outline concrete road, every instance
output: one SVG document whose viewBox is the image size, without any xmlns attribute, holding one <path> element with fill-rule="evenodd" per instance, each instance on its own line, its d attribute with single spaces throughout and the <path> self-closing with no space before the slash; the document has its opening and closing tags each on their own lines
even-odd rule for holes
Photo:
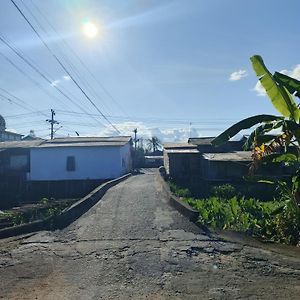
<svg viewBox="0 0 300 300">
<path fill-rule="evenodd" d="M 273 250 L 259 244 L 254 246 L 223 240 L 217 235 L 209 236 L 170 207 L 162 192 L 155 173 L 150 171 L 145 174 L 133 176 L 109 190 L 106 194 L 93 208 L 64 230 L 53 232 L 42 232 L 25 237 L 9 239 L 0 241 L 0 294 L 3 299 L 153 299 L 300 299 L 300 259 L 299 252 L 286 250 Z"/>
</svg>

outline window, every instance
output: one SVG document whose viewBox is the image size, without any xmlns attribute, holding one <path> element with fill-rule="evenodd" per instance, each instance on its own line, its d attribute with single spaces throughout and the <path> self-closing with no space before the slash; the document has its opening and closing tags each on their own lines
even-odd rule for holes
<svg viewBox="0 0 300 300">
<path fill-rule="evenodd" d="M 68 156 L 67 158 L 66 167 L 67 171 L 75 171 L 75 157 L 73 156 Z"/>
</svg>

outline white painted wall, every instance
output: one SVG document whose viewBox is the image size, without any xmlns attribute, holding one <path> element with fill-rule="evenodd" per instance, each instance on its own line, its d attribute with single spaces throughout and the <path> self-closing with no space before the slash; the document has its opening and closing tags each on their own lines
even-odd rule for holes
<svg viewBox="0 0 300 300">
<path fill-rule="evenodd" d="M 119 147 L 68 147 L 38 148 L 32 148 L 31 151 L 30 171 L 29 180 L 35 181 L 74 180 L 97 179 L 110 179 L 118 177 L 126 173 L 128 169 L 128 164 L 130 160 L 130 147 L 127 143 L 125 146 Z M 67 156 L 75 156 L 75 171 L 67 171 Z M 126 167 L 122 166 L 122 158 L 126 158 Z"/>
</svg>

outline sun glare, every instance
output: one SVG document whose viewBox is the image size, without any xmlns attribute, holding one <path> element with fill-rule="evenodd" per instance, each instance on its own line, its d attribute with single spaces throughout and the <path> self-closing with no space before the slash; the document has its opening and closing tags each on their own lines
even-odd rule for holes
<svg viewBox="0 0 300 300">
<path fill-rule="evenodd" d="M 91 22 L 87 22 L 83 24 L 83 31 L 84 35 L 88 37 L 89 38 L 95 38 L 97 35 L 99 31 L 97 26 L 95 26 L 97 25 Z"/>
</svg>

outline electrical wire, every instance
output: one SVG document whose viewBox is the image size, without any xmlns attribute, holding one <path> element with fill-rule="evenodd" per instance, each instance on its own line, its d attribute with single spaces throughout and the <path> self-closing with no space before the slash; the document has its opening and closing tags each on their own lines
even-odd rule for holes
<svg viewBox="0 0 300 300">
<path fill-rule="evenodd" d="M 82 93 L 86 98 L 92 105 L 102 116 L 116 131 L 117 133 L 121 133 L 120 132 L 115 125 L 110 122 L 110 121 L 103 113 L 94 102 L 87 94 L 72 75 L 61 61 L 51 49 L 47 44 L 40 34 L 39 34 L 35 28 L 24 14 L 17 4 L 16 4 L 14 0 L 10 0 L 16 8 L 18 11 L 29 25 L 41 41 L 43 44 L 51 54 L 53 57 L 61 67 L 68 75 L 74 83 L 80 90 Z"/>
</svg>

